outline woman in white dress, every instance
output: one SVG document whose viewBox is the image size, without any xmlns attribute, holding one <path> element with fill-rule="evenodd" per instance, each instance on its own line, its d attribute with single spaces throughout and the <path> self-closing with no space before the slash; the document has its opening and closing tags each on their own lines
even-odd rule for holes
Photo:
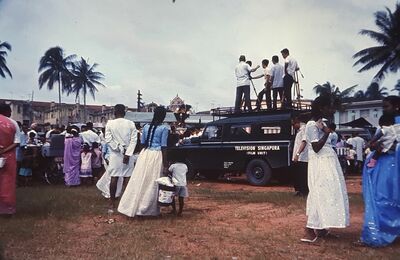
<svg viewBox="0 0 400 260">
<path fill-rule="evenodd" d="M 329 234 L 329 228 L 346 228 L 349 224 L 349 209 L 346 185 L 342 170 L 336 154 L 330 144 L 329 135 L 331 131 L 322 120 L 322 118 L 330 118 L 333 114 L 332 103 L 330 97 L 320 96 L 313 101 L 312 106 L 312 114 L 313 118 L 307 123 L 305 132 L 309 155 L 308 170 L 308 178 L 309 192 L 306 209 L 307 220 L 305 237 L 300 240 L 304 242 L 315 242 L 319 237 L 323 237 Z"/>
<path fill-rule="evenodd" d="M 160 106 L 155 109 L 152 121 L 150 125 L 145 125 L 141 137 L 141 143 L 143 144 L 143 148 L 139 155 L 131 177 L 125 191 L 122 196 L 118 209 L 119 212 L 130 217 L 139 216 L 158 216 L 160 213 L 160 209 L 157 202 L 158 190 L 158 185 L 155 180 L 161 177 L 162 172 L 167 172 L 167 168 L 166 151 L 169 128 L 162 124 L 166 115 L 166 109 Z"/>
</svg>

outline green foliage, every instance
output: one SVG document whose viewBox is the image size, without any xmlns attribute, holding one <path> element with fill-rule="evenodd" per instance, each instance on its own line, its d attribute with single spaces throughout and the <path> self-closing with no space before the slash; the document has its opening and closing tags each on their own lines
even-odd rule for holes
<svg viewBox="0 0 400 260">
<path fill-rule="evenodd" d="M 379 80 L 383 79 L 388 72 L 396 73 L 400 68 L 400 3 L 396 3 L 396 7 L 394 13 L 388 8 L 384 11 L 379 11 L 375 13 L 375 23 L 379 30 L 379 31 L 366 30 L 366 29 L 360 31 L 360 34 L 368 36 L 377 42 L 377 46 L 366 48 L 356 53 L 353 57 L 358 59 L 353 66 L 362 65 L 358 72 L 362 72 L 380 66 L 379 70 L 374 77 Z"/>
</svg>

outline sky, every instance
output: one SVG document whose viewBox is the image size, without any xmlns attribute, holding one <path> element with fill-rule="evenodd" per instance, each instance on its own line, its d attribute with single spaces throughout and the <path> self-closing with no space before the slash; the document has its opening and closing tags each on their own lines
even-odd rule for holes
<svg viewBox="0 0 400 260">
<path fill-rule="evenodd" d="M 45 86 L 39 91 L 38 82 L 38 62 L 48 48 L 56 46 L 62 47 L 67 55 L 75 54 L 99 65 L 96 69 L 105 75 L 105 88 L 99 87 L 95 100 L 88 96 L 88 104 L 100 104 L 111 105 L 122 103 L 130 107 L 136 107 L 136 92 L 140 90 L 146 103 L 154 102 L 166 105 L 178 94 L 187 104 L 191 104 L 196 111 L 207 110 L 212 107 L 233 105 L 236 91 L 234 71 L 239 56 L 243 54 L 255 64 L 260 64 L 262 59 L 269 59 L 276 54 L 281 58 L 280 49 L 289 48 L 292 57 L 297 60 L 304 78 L 299 79 L 304 98 L 316 98 L 312 88 L 318 83 L 322 84 L 328 81 L 342 89 L 358 84 L 358 89 L 365 90 L 378 69 L 358 74 L 352 55 L 362 49 L 377 45 L 373 40 L 359 34 L 360 29 L 376 29 L 373 13 L 388 7 L 394 11 L 395 0 L 305 0 L 301 1 L 289 0 L 272 1 L 268 0 L 178 0 L 174 3 L 169 0 L 0 0 L 0 41 L 7 41 L 13 46 L 6 63 L 14 78 L 0 78 L 0 98 L 29 99 L 44 101 L 58 101 L 57 87 L 49 92 Z M 381 84 L 391 90 L 399 77 L 389 74 Z M 257 91 L 262 90 L 263 79 L 254 80 Z M 74 96 L 64 96 L 62 102 L 75 102 Z M 263 73 L 260 69 L 254 75 Z"/>
</svg>

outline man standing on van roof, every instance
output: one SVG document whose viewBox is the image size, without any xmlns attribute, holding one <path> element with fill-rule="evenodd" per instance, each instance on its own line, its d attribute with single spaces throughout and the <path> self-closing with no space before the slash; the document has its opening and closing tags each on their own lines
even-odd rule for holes
<svg viewBox="0 0 400 260">
<path fill-rule="evenodd" d="M 283 99 L 283 93 L 284 87 L 283 82 L 284 72 L 284 68 L 279 62 L 279 57 L 275 55 L 272 57 L 272 61 L 273 65 L 270 72 L 272 84 L 273 100 L 273 109 L 277 109 L 277 99 L 278 93 L 281 103 Z"/>
<path fill-rule="evenodd" d="M 250 93 L 250 74 L 251 72 L 255 72 L 260 66 L 258 65 L 254 68 L 252 69 L 249 64 L 246 63 L 246 59 L 244 55 L 239 56 L 239 63 L 236 67 L 235 69 L 235 73 L 237 80 L 236 98 L 235 103 L 235 111 L 236 113 L 240 112 L 240 106 L 242 98 L 243 95 L 244 96 L 245 102 L 244 110 L 245 109 L 247 108 L 250 112 L 252 110 L 251 106 Z"/>
<path fill-rule="evenodd" d="M 285 74 L 283 79 L 284 89 L 284 104 L 285 108 L 291 108 L 292 106 L 291 88 L 294 81 L 295 76 L 295 72 L 300 69 L 299 68 L 296 60 L 289 56 L 289 50 L 286 48 L 281 51 L 281 52 L 283 59 L 284 57 L 285 63 L 284 70 Z"/>
</svg>

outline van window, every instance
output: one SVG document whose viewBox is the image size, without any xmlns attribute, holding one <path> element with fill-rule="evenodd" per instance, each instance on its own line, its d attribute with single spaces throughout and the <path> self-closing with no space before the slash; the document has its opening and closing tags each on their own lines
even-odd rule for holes
<svg viewBox="0 0 400 260">
<path fill-rule="evenodd" d="M 209 125 L 211 126 L 207 126 L 203 133 L 202 138 L 204 140 L 220 140 L 222 136 L 222 128 L 221 126 Z"/>
<path fill-rule="evenodd" d="M 281 133 L 281 127 L 279 126 L 261 126 L 261 134 L 264 135 L 276 135 Z"/>
<path fill-rule="evenodd" d="M 251 135 L 252 129 L 251 125 L 247 124 L 242 124 L 244 125 L 232 125 L 230 128 L 230 136 L 234 139 L 245 139 Z"/>
</svg>

